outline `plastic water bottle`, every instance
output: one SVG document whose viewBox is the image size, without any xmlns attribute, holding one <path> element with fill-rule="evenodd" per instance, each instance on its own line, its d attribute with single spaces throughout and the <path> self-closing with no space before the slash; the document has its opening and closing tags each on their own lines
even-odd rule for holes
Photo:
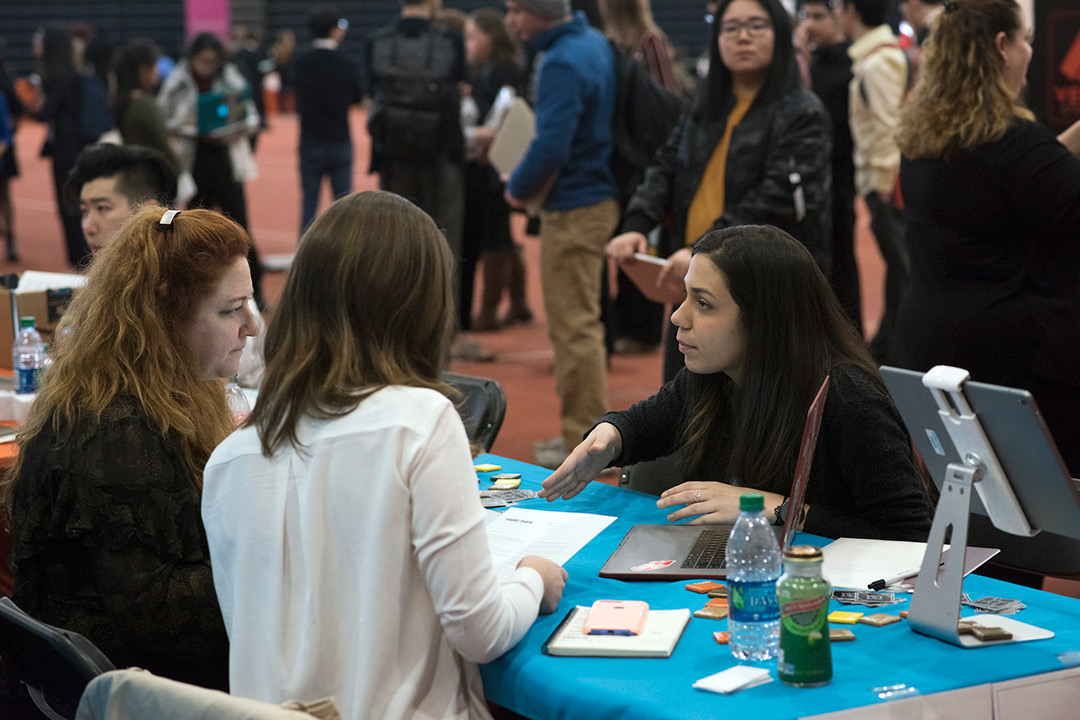
<svg viewBox="0 0 1080 720">
<path fill-rule="evenodd" d="M 25 316 L 20 318 L 20 329 L 13 345 L 12 355 L 15 378 L 15 392 L 19 394 L 28 394 L 38 392 L 38 375 L 43 366 L 46 355 L 46 347 L 35 327 L 36 319 L 32 316 Z"/>
<path fill-rule="evenodd" d="M 244 421 L 251 410 L 250 404 L 245 393 L 239 385 L 237 376 L 233 376 L 233 378 L 226 383 L 225 388 L 227 404 L 235 422 L 238 425 Z"/>
<path fill-rule="evenodd" d="M 726 550 L 729 614 L 728 620 L 729 644 L 732 654 L 740 660 L 758 661 L 773 658 L 778 653 L 780 617 L 777 595 L 777 581 L 781 572 L 781 555 L 779 545 L 770 525 L 763 514 L 764 497 L 757 493 L 750 493 L 740 496 L 740 515 L 731 532 Z"/>
</svg>

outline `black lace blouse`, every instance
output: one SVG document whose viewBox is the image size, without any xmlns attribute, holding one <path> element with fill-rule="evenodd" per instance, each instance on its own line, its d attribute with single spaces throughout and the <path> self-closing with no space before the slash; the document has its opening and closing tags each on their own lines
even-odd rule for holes
<svg viewBox="0 0 1080 720">
<path fill-rule="evenodd" d="M 23 447 L 22 473 L 14 489 L 13 516 L 15 587 L 13 598 L 17 605 L 41 620 L 80 633 L 97 645 L 117 667 L 138 666 L 165 677 L 213 688 L 228 689 L 228 641 L 213 586 L 208 547 L 200 515 L 201 492 L 176 446 L 159 431 L 132 398 L 115 401 L 97 422 L 93 417 L 80 419 L 67 441 L 61 443 L 48 425 Z"/>
</svg>

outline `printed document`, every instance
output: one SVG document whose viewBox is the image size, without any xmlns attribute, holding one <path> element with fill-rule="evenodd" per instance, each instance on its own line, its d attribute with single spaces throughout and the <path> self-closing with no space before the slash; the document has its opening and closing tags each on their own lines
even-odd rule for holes
<svg viewBox="0 0 1080 720">
<path fill-rule="evenodd" d="M 517 507 L 512 507 L 501 513 L 490 512 L 495 516 L 486 525 L 492 560 L 499 578 L 507 578 L 512 574 L 521 558 L 527 555 L 537 555 L 547 558 L 561 566 L 613 521 L 615 517 L 592 514 L 535 510 Z"/>
</svg>

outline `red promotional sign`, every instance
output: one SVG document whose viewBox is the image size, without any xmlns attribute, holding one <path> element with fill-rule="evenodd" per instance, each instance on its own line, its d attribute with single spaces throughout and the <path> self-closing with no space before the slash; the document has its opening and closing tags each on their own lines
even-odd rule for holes
<svg viewBox="0 0 1080 720">
<path fill-rule="evenodd" d="M 1044 115 L 1049 126 L 1067 126 L 1080 118 L 1080 9 L 1055 9 L 1048 14 L 1045 29 L 1047 48 L 1045 67 Z"/>
</svg>

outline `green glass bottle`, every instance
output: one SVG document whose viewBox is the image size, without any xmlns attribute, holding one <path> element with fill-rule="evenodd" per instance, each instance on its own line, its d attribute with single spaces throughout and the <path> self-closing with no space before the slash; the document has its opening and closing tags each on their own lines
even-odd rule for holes
<svg viewBox="0 0 1080 720">
<path fill-rule="evenodd" d="M 784 573 L 778 582 L 777 591 L 781 617 L 780 644 L 778 659 L 778 678 L 786 684 L 797 687 L 818 687 L 828 684 L 832 676 L 832 667 L 827 616 L 831 589 L 829 584 L 821 577 L 822 553 L 819 548 L 807 546 L 793 546 L 784 553 Z"/>
</svg>

